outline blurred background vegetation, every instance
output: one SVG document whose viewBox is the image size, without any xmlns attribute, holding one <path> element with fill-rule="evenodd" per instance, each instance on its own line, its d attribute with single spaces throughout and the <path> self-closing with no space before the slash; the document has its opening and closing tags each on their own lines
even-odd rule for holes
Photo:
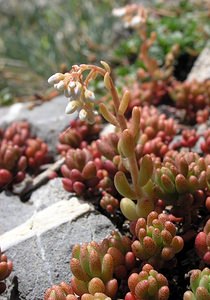
<svg viewBox="0 0 210 300">
<path fill-rule="evenodd" d="M 81 0 L 36 0 L 30 1 L 18 0 L 0 0 L 0 28 L 1 32 L 0 41 L 0 105 L 6 105 L 16 101 L 27 101 L 44 98 L 48 90 L 47 79 L 54 72 L 68 70 L 72 64 L 91 62 L 98 62 L 103 59 L 118 67 L 118 73 L 122 75 L 128 72 L 131 63 L 134 71 L 140 42 L 139 38 L 132 30 L 124 29 L 121 21 L 112 16 L 112 9 L 135 1 L 117 0 L 91 0 L 87 1 Z M 180 44 L 182 53 L 188 53 L 196 58 L 210 36 L 210 25 L 209 21 L 210 15 L 209 1 L 189 1 L 185 0 L 175 1 L 152 1 L 145 1 L 150 8 L 149 31 L 156 30 L 158 35 L 157 40 L 151 50 L 154 56 L 156 56 L 161 64 L 165 55 L 174 43 Z"/>
</svg>

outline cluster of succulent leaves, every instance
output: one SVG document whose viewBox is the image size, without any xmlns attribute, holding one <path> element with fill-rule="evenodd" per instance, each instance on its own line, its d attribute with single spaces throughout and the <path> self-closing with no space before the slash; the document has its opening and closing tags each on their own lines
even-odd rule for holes
<svg viewBox="0 0 210 300">
<path fill-rule="evenodd" d="M 25 177 L 26 173 L 32 171 L 35 173 L 39 170 L 39 167 L 48 160 L 48 147 L 46 143 L 41 139 L 33 135 L 29 123 L 25 121 L 12 122 L 6 129 L 0 129 L 0 189 L 10 188 L 14 183 L 18 183 L 22 181 Z"/>
<path fill-rule="evenodd" d="M 131 93 L 125 88 L 121 90 L 122 97 L 114 85 L 109 65 L 102 61 L 103 68 L 92 65 L 74 65 L 68 73 L 57 73 L 48 79 L 58 90 L 62 90 L 68 99 L 67 113 L 78 111 L 80 119 L 72 122 L 70 128 L 60 134 L 58 150 L 66 159 L 61 168 L 64 189 L 80 196 L 101 196 L 100 206 L 113 216 L 120 209 L 130 227 L 130 231 L 122 235 L 118 232 L 114 232 L 108 237 L 100 242 L 94 241 L 74 246 L 69 264 L 73 275 L 70 282 L 52 286 L 45 293 L 44 300 L 107 299 L 114 299 L 123 293 L 126 300 L 142 300 L 169 299 L 170 285 L 165 275 L 166 270 L 178 266 L 177 256 L 182 250 L 193 223 L 199 223 L 201 214 L 208 219 L 210 208 L 210 181 L 209 130 L 203 133 L 204 140 L 200 147 L 200 154 L 190 151 L 174 151 L 183 147 L 191 149 L 196 143 L 199 137 L 195 131 L 183 131 L 181 142 L 173 144 L 174 138 L 180 128 L 178 123 L 157 110 L 152 104 L 159 104 L 169 93 L 175 101 L 177 108 L 185 108 L 188 121 L 202 123 L 208 119 L 210 98 L 209 81 L 202 83 L 196 81 L 189 83 L 176 81 L 173 77 L 173 63 L 177 53 L 177 46 L 173 47 L 166 56 L 164 66 L 160 68 L 157 60 L 150 56 L 152 48 L 158 40 L 158 35 L 153 34 L 151 28 L 153 24 L 148 22 L 147 37 L 140 46 L 140 56 L 143 62 L 135 71 L 136 79 L 132 81 L 133 87 Z M 99 74 L 103 76 L 105 86 L 112 98 L 114 108 L 104 103 L 103 99 L 97 103 L 99 111 L 106 121 L 116 127 L 112 133 L 100 134 L 104 125 L 101 118 L 97 116 L 96 123 L 92 125 L 95 106 L 95 98 L 86 95 L 88 84 Z M 209 268 L 202 271 L 193 269 L 190 280 L 190 290 L 184 294 L 184 300 L 209 299 L 210 295 L 209 287 L 210 283 Z M 207 221 L 202 232 L 198 233 L 195 242 L 195 249 L 201 262 L 210 265 L 209 250 L 210 227 Z M 16 137 L 16 126 L 12 135 L 13 144 Z M 3 166 L 7 165 L 8 161 L 4 164 L 4 148 L 2 154 Z M 23 165 L 18 161 L 21 172 Z M 84 122 L 87 117 L 91 124 Z M 84 81 L 83 72 L 87 75 Z"/>
<path fill-rule="evenodd" d="M 107 297 L 114 299 L 120 293 L 126 292 L 122 286 L 126 284 L 129 292 L 123 295 L 127 300 L 148 299 L 169 299 L 169 292 L 168 281 L 164 275 L 158 272 L 177 265 L 176 255 L 184 248 L 184 239 L 179 235 L 183 231 L 185 239 L 193 223 L 199 222 L 199 215 L 202 210 L 204 216 L 208 217 L 209 208 L 210 174 L 208 148 L 208 130 L 203 133 L 204 140 L 200 148 L 201 155 L 191 151 L 174 151 L 184 146 L 190 149 L 195 145 L 199 138 L 194 130 L 184 131 L 180 143 L 173 144 L 173 140 L 179 128 L 179 124 L 162 114 L 153 106 L 140 106 L 132 105 L 132 94 L 125 90 L 120 98 L 111 77 L 109 66 L 102 61 L 103 68 L 87 65 L 74 66 L 70 72 L 63 75 L 57 74 L 49 79 L 54 82 L 57 89 L 61 87 L 65 94 L 69 86 L 75 86 L 78 79 L 80 88 L 86 90 L 91 76 L 95 78 L 94 72 L 104 76 L 105 87 L 111 94 L 114 105 L 114 110 L 99 101 L 99 111 L 107 122 L 115 126 L 118 130 L 98 136 L 102 125 L 98 119 L 97 124 L 86 125 L 80 121 L 74 121 L 72 128 L 62 133 L 58 149 L 65 157 L 65 162 L 62 169 L 64 189 L 79 195 L 95 194 L 99 191 L 102 195 L 101 206 L 113 215 L 119 206 L 126 219 L 130 221 L 130 230 L 132 237 L 129 247 L 122 253 L 124 247 L 110 244 L 110 238 L 104 240 L 100 243 L 92 242 L 74 246 L 70 265 L 73 276 L 69 285 L 71 292 L 70 297 L 62 286 L 54 286 L 46 292 L 45 299 L 69 299 L 76 296 L 86 299 L 91 299 Z M 209 255 L 208 248 L 209 238 L 208 223 L 203 232 L 197 235 L 195 246 L 198 255 L 203 262 L 208 263 Z M 73 107 L 74 95 L 71 91 L 67 108 L 68 112 L 78 111 L 80 118 L 89 115 L 85 111 L 85 104 L 90 103 L 84 98 L 79 99 L 85 103 Z M 81 74 L 89 71 L 87 79 L 83 87 L 83 78 Z M 89 142 L 83 133 L 87 131 L 87 126 L 89 126 L 90 137 Z M 92 131 L 95 135 L 96 141 L 91 139 Z M 199 285 L 192 293 L 199 293 Z M 174 221 L 180 229 L 178 234 Z M 151 61 L 147 64 L 149 70 Z M 207 287 L 209 278 L 205 282 Z M 167 214 L 163 213 L 166 208 Z M 114 181 L 114 185 L 109 184 Z M 192 297 L 188 299 L 197 299 Z"/>
<path fill-rule="evenodd" d="M 209 155 L 204 151 L 202 158 L 197 152 L 182 151 L 178 152 L 171 149 L 182 147 L 183 143 L 190 148 L 198 141 L 195 131 L 190 140 L 191 132 L 184 132 L 180 145 L 172 145 L 179 126 L 174 120 L 161 113 L 153 106 L 129 107 L 132 96 L 126 89 L 121 97 L 116 97 L 117 92 L 112 81 L 109 66 L 102 61 L 103 68 L 86 65 L 74 66 L 70 72 L 63 75 L 57 74 L 49 80 L 56 81 L 55 87 L 61 86 L 64 91 L 72 81 L 81 80 L 80 85 L 83 89 L 82 72 L 89 70 L 88 79 L 95 72 L 100 72 L 104 77 L 105 86 L 112 95 L 114 104 L 114 111 L 107 107 L 103 102 L 99 103 L 99 110 L 107 122 L 115 126 L 118 130 L 99 136 L 97 140 L 92 140 L 92 136 L 97 137 L 103 125 L 99 119 L 96 124 L 85 124 L 82 120 L 73 121 L 73 126 L 61 134 L 58 149 L 65 158 L 65 162 L 61 169 L 64 178 L 63 183 L 65 190 L 86 196 L 101 192 L 102 198 L 100 204 L 112 215 L 119 206 L 126 219 L 130 221 L 130 229 L 132 240 L 125 236 L 117 233 L 99 243 L 93 242 L 76 245 L 73 250 L 70 265 L 73 276 L 69 285 L 70 295 L 62 285 L 49 288 L 45 295 L 45 299 L 69 299 L 76 296 L 82 299 L 91 299 L 107 297 L 114 299 L 120 293 L 126 292 L 122 286 L 126 284 L 129 292 L 123 295 L 127 300 L 148 299 L 169 299 L 169 284 L 165 276 L 158 272 L 177 265 L 176 255 L 184 248 L 184 240 L 180 235 L 181 231 L 188 232 L 194 222 L 198 222 L 199 210 L 205 210 L 204 215 L 208 216 L 210 181 Z M 207 262 L 208 252 L 208 231 L 204 229 L 206 237 L 202 239 L 198 236 L 196 244 L 196 250 L 203 261 Z M 80 111 L 85 109 L 85 105 L 77 105 L 76 109 L 81 117 Z M 209 148 L 207 139 L 201 146 L 201 150 Z M 177 223 L 181 230 L 177 236 L 177 227 L 173 223 Z M 90 136 L 88 141 L 86 135 L 89 127 Z M 75 99 L 70 97 L 67 107 Z M 125 248 L 122 243 L 124 239 L 128 241 Z M 207 130 L 203 135 L 209 135 Z M 166 208 L 167 214 L 162 211 Z M 88 87 L 84 84 L 84 90 Z"/>
<path fill-rule="evenodd" d="M 0 294 L 4 292 L 6 288 L 6 285 L 4 281 L 10 274 L 13 268 L 13 266 L 12 262 L 8 260 L 7 256 L 3 253 L 1 252 L 1 248 L 0 251 Z"/>
</svg>

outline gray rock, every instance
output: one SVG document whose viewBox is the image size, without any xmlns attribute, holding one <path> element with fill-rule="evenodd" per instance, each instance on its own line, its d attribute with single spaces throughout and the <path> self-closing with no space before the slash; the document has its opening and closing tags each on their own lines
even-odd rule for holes
<svg viewBox="0 0 210 300">
<path fill-rule="evenodd" d="M 20 201 L 19 197 L 12 194 L 8 194 L 5 192 L 0 193 L 0 237 L 4 233 L 22 224 L 36 213 L 41 210 L 46 208 L 51 205 L 59 201 L 64 200 L 68 200 L 72 198 L 72 194 L 64 190 L 62 183 L 61 178 L 56 178 L 51 180 L 45 185 L 34 191 L 29 201 L 25 203 Z"/>
<path fill-rule="evenodd" d="M 57 284 L 63 281 L 69 282 L 71 275 L 69 264 L 72 248 L 74 244 L 88 242 L 93 240 L 98 241 L 107 236 L 114 228 L 113 224 L 105 217 L 95 212 L 91 212 L 82 216 L 71 222 L 67 222 L 57 227 L 47 231 L 37 236 L 32 237 L 27 240 L 22 242 L 7 250 L 7 256 L 14 262 L 14 270 L 10 277 L 12 289 L 9 293 L 2 294 L 2 300 L 6 298 L 12 300 L 42 300 L 45 290 L 53 284 Z"/>
<path fill-rule="evenodd" d="M 24 222 L 33 215 L 34 211 L 34 207 L 33 207 L 32 203 L 22 203 L 18 197 L 12 194 L 8 195 L 4 192 L 1 192 L 0 195 L 0 235 L 18 226 Z"/>
<path fill-rule="evenodd" d="M 14 218 L 20 218 L 19 223 L 14 224 L 11 230 L 6 232 L 0 236 L 0 244 L 2 249 L 13 262 L 14 266 L 14 270 L 7 281 L 9 288 L 5 293 L 0 296 L 0 300 L 41 300 L 46 289 L 54 284 L 57 284 L 63 281 L 69 282 L 71 276 L 69 264 L 72 248 L 77 243 L 89 242 L 93 240 L 97 241 L 101 240 L 109 234 L 114 228 L 113 224 L 105 217 L 94 210 L 93 206 L 74 197 L 62 188 L 61 178 L 56 178 L 40 188 L 32 194 L 30 201 L 25 204 L 20 202 L 17 196 L 12 197 L 13 201 L 16 201 L 18 216 L 13 210 Z M 26 206 L 31 208 L 30 213 L 26 211 L 25 219 L 20 217 L 21 213 L 24 215 L 24 211 L 20 208 Z M 10 214 L 7 221 L 10 224 Z M 6 201 L 4 197 L 2 192 L 3 201 Z M 26 218 L 28 213 L 29 219 Z"/>
<path fill-rule="evenodd" d="M 31 196 L 30 201 L 34 206 L 37 212 L 47 207 L 52 204 L 62 200 L 69 200 L 72 196 L 72 194 L 66 191 L 63 187 L 61 178 L 57 178 L 50 180 L 47 184 L 34 191 Z"/>
<path fill-rule="evenodd" d="M 210 43 L 208 43 L 208 44 L 203 50 L 197 59 L 194 65 L 187 78 L 188 81 L 196 80 L 201 82 L 207 79 L 210 79 Z"/>
</svg>

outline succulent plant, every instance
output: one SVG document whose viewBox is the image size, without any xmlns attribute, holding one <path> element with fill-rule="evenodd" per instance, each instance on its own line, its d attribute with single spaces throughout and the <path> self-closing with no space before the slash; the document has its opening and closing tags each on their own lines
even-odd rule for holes
<svg viewBox="0 0 210 300">
<path fill-rule="evenodd" d="M 0 188 L 10 187 L 13 183 L 17 183 L 22 181 L 25 177 L 26 172 L 31 168 L 33 168 L 33 171 L 37 171 L 40 165 L 44 163 L 47 159 L 48 153 L 48 149 L 46 144 L 41 139 L 33 137 L 30 130 L 30 124 L 26 121 L 21 121 L 17 122 L 14 122 L 6 128 L 6 130 L 2 132 L 2 137 L 0 141 L 0 172 L 1 176 L 0 181 Z"/>
<path fill-rule="evenodd" d="M 25 156 L 22 153 L 21 149 L 17 145 L 13 145 L 11 142 L 7 142 L 3 140 L 0 145 L 0 175 L 1 173 L 0 182 L 0 188 L 3 188 L 13 182 L 18 182 L 23 180 L 25 176 L 25 170 L 27 166 L 27 160 Z"/>
<path fill-rule="evenodd" d="M 95 119 L 95 123 L 93 124 L 89 124 L 85 121 L 82 121 L 78 119 L 74 120 L 71 121 L 70 124 L 69 128 L 68 128 L 59 135 L 59 142 L 60 142 L 57 146 L 58 151 L 63 155 L 65 155 L 67 151 L 71 148 L 80 148 L 82 142 L 87 141 L 89 142 L 97 138 L 101 129 L 102 129 L 102 120 L 100 116 L 96 116 Z"/>
<path fill-rule="evenodd" d="M 78 113 L 80 121 L 73 121 L 70 128 L 61 134 L 58 149 L 66 159 L 61 171 L 64 177 L 63 183 L 66 190 L 82 195 L 94 195 L 98 192 L 103 196 L 99 204 L 113 215 L 119 206 L 126 220 L 122 227 L 127 228 L 129 223 L 132 239 L 115 232 L 100 243 L 93 242 L 74 245 L 70 266 L 73 275 L 70 286 L 72 290 L 69 296 L 63 287 L 52 288 L 49 293 L 56 297 L 59 292 L 65 299 L 76 296 L 83 300 L 119 298 L 128 286 L 131 291 L 125 296 L 125 300 L 169 299 L 169 289 L 166 277 L 153 269 L 167 268 L 171 270 L 178 264 L 176 256 L 183 248 L 187 238 L 191 231 L 187 231 L 194 221 L 198 222 L 202 217 L 206 217 L 210 209 L 210 155 L 201 157 L 196 153 L 171 151 L 171 143 L 179 128 L 174 120 L 159 112 L 155 107 L 147 105 L 160 103 L 166 95 L 168 101 L 170 97 L 176 102 L 176 107 L 185 110 L 186 117 L 190 122 L 207 120 L 209 113 L 209 80 L 202 84 L 196 81 L 188 82 L 178 82 L 172 76 L 174 61 L 179 49 L 176 44 L 166 57 L 164 66 L 160 67 L 150 54 L 151 46 L 156 42 L 156 34 L 148 31 L 147 24 L 147 12 L 140 6 L 133 4 L 118 11 L 119 15 L 124 16 L 126 24 L 137 30 L 142 41 L 138 57 L 141 67 L 136 70 L 135 79 L 131 81 L 134 87 L 131 93 L 125 86 L 118 90 L 115 86 L 109 65 L 101 60 L 101 66 L 89 64 L 73 65 L 69 72 L 55 74 L 48 79 L 58 91 L 63 91 L 68 100 L 66 114 Z M 196 239 L 197 253 L 205 263 L 209 263 L 209 221 Z M 194 292 L 185 292 L 189 300 L 198 299 L 193 294 L 208 296 L 203 287 L 209 288 L 206 270 L 203 278 L 192 279 Z M 191 130 L 182 130 L 182 140 L 174 148 L 193 147 L 198 139 L 197 131 Z M 103 98 L 96 98 L 89 85 L 99 75 L 103 77 L 106 94 Z M 100 122 L 93 125 L 99 113 L 110 124 L 115 127 L 115 132 L 99 138 Z M 206 140 L 202 147 L 204 152 L 208 154 L 208 131 L 204 136 Z M 183 232 L 183 238 L 177 234 L 175 222 L 179 223 L 179 232 Z M 106 105 L 104 100 L 111 96 L 112 105 Z M 139 266 L 144 264 L 143 269 L 138 275 Z M 173 288 L 178 282 L 172 282 Z M 164 208 L 168 214 L 162 212 Z M 206 202 L 207 212 L 204 206 Z"/>
<path fill-rule="evenodd" d="M 113 179 L 112 179 L 117 170 L 113 163 L 108 160 L 103 161 L 101 158 L 94 154 L 95 150 L 91 147 L 93 146 L 87 147 L 86 146 L 81 149 L 69 149 L 65 157 L 65 164 L 61 168 L 62 175 L 64 176 L 63 181 L 63 185 L 66 190 L 70 192 L 74 192 L 78 195 L 86 194 L 87 196 L 96 193 L 101 189 L 108 192 L 116 193 L 113 183 Z M 96 158 L 93 157 L 96 156 Z"/>
<path fill-rule="evenodd" d="M 187 291 L 184 293 L 183 300 L 209 300 L 210 298 L 210 269 L 208 268 L 204 268 L 202 271 L 197 269 L 193 270 L 189 272 L 190 276 L 190 287 L 191 291 Z"/>
<path fill-rule="evenodd" d="M 97 292 L 104 293 L 109 297 L 113 298 L 118 289 L 117 279 L 120 280 L 127 278 L 128 274 L 136 267 L 136 259 L 131 250 L 131 240 L 126 236 L 121 235 L 118 231 L 113 231 L 109 237 L 105 238 L 102 242 L 98 243 L 95 242 L 85 243 L 81 245 L 75 245 L 72 252 L 72 258 L 70 262 L 70 265 L 73 275 L 71 283 L 73 289 L 76 294 L 82 296 L 85 292 L 93 295 Z"/>
<path fill-rule="evenodd" d="M 141 43 L 138 55 L 137 60 L 141 62 L 142 67 L 136 69 L 136 79 L 132 87 L 131 100 L 128 107 L 128 110 L 131 111 L 134 106 L 140 106 L 146 104 L 153 104 L 157 105 L 159 103 L 167 96 L 168 92 L 168 86 L 170 85 L 173 68 L 174 61 L 179 51 L 178 45 L 174 45 L 171 50 L 166 56 L 164 65 L 160 68 L 158 65 L 158 61 L 150 55 L 150 50 L 151 46 L 155 43 L 157 36 L 155 32 L 151 32 L 148 34 L 147 10 L 141 5 L 135 4 L 131 4 L 119 9 L 114 10 L 114 14 L 122 18 L 126 27 L 130 27 L 137 31 Z"/>
<path fill-rule="evenodd" d="M 169 291 L 168 282 L 165 276 L 153 269 L 153 267 L 149 264 L 145 264 L 142 269 L 142 270 L 139 274 L 137 273 L 132 273 L 128 279 L 128 286 L 130 290 L 125 296 L 125 300 L 167 300 L 169 297 Z"/>
<path fill-rule="evenodd" d="M 210 154 L 210 129 L 209 129 L 205 131 L 203 135 L 204 139 L 205 140 L 201 143 L 201 147 L 200 145 L 202 151 L 205 153 L 206 153 Z"/>
<path fill-rule="evenodd" d="M 161 267 L 164 263 L 173 259 L 177 253 L 181 251 L 184 245 L 183 239 L 179 236 L 176 236 L 176 228 L 174 224 L 169 221 L 168 215 L 164 214 L 159 214 L 155 212 L 151 212 L 148 216 L 146 220 L 143 218 L 139 218 L 136 223 L 135 228 L 135 236 L 138 238 L 132 244 L 132 250 L 136 257 L 143 261 L 146 261 L 154 266 Z"/>
<path fill-rule="evenodd" d="M 73 276 L 71 283 L 73 290 L 77 295 L 81 296 L 86 293 L 94 295 L 96 293 L 104 293 L 110 297 L 114 297 L 117 291 L 118 287 L 117 280 L 113 279 L 114 265 L 113 259 L 111 255 L 106 252 L 108 247 L 107 242 L 103 242 L 99 244 L 95 242 L 91 242 L 89 243 L 85 243 L 81 245 L 75 245 L 72 252 L 72 257 L 70 261 L 70 265 Z"/>
<path fill-rule="evenodd" d="M 36 139 L 29 138 L 31 139 L 27 139 L 25 153 L 26 156 L 28 161 L 28 166 L 31 168 L 36 169 L 46 161 L 47 156 L 48 152 L 48 148 L 46 143 L 41 140 L 40 138 L 34 138 Z"/>
<path fill-rule="evenodd" d="M 64 177 L 63 182 L 64 187 L 67 191 L 76 192 L 80 196 L 85 190 L 90 189 L 98 184 L 99 180 L 97 177 L 97 169 L 96 165 L 93 160 L 92 154 L 86 149 L 69 149 L 66 155 L 65 164 L 61 166 L 61 171 Z"/>
<path fill-rule="evenodd" d="M 196 115 L 198 111 L 200 111 L 204 110 L 209 107 L 210 101 L 210 80 L 208 80 L 204 82 L 200 82 L 194 79 L 195 80 L 182 82 L 174 81 L 172 86 L 169 88 L 169 92 L 172 99 L 175 101 L 177 108 L 181 108 L 186 110 L 186 119 L 190 122 L 194 122 L 196 119 Z M 201 117 L 200 120 L 201 122 Z"/>
<path fill-rule="evenodd" d="M 97 146 L 102 155 L 108 159 L 113 161 L 115 157 L 119 155 L 119 153 L 117 147 L 119 139 L 119 137 L 117 133 L 115 132 L 111 132 L 113 133 L 110 133 L 101 137 L 101 138 L 96 141 Z"/>
<path fill-rule="evenodd" d="M 1 252 L 1 248 L 0 251 L 0 294 L 4 292 L 6 288 L 6 283 L 5 285 L 4 281 L 10 274 L 13 268 L 13 263 L 7 259 L 7 256 L 3 253 Z"/>
<path fill-rule="evenodd" d="M 28 122 L 26 121 L 20 121 L 18 122 L 14 122 L 5 130 L 3 138 L 8 142 L 11 141 L 13 145 L 16 145 L 21 147 L 26 145 L 25 144 L 25 143 L 28 138 L 31 137 L 30 126 Z"/>
<path fill-rule="evenodd" d="M 172 205 L 173 209 L 172 210 L 175 216 L 183 217 L 185 224 L 190 224 L 192 215 L 196 215 L 196 209 L 203 205 L 206 191 L 210 188 L 209 182 L 210 176 L 209 157 L 202 158 L 197 153 L 191 152 L 181 152 L 169 151 L 163 160 L 163 163 L 157 163 L 155 168 L 153 181 L 154 185 L 154 191 L 159 197 L 161 199 L 165 201 L 166 205 Z"/>
<path fill-rule="evenodd" d="M 118 232 L 117 231 L 113 231 L 111 235 L 109 236 L 107 240 L 105 238 L 104 241 L 108 242 L 109 247 L 108 248 L 107 253 L 111 254 L 112 258 L 113 258 L 114 268 L 114 275 L 115 275 L 117 279 L 122 279 L 127 278 L 127 276 L 135 266 L 136 264 L 136 259 L 134 254 L 132 253 L 131 248 L 131 239 L 126 236 L 122 235 Z"/>
<path fill-rule="evenodd" d="M 110 194 L 104 191 L 103 193 L 102 191 L 102 197 L 100 201 L 100 206 L 108 212 L 108 213 L 115 214 L 115 212 L 119 207 L 119 201 L 118 199 L 114 197 Z"/>
<path fill-rule="evenodd" d="M 58 285 L 53 285 L 51 288 L 47 289 L 44 295 L 44 300 L 75 300 L 79 299 L 74 295 L 71 285 L 66 283 L 67 282 L 62 282 Z"/>
<path fill-rule="evenodd" d="M 208 265 L 210 265 L 210 250 L 209 252 L 210 246 L 210 218 L 206 223 L 204 227 L 203 231 L 199 232 L 196 237 L 195 242 L 195 248 L 197 253 L 202 260 Z"/>
<path fill-rule="evenodd" d="M 95 293 L 94 295 L 88 294 L 83 294 L 81 298 L 81 300 L 110 300 L 112 299 L 103 293 Z"/>
<path fill-rule="evenodd" d="M 175 150 L 179 149 L 183 147 L 191 148 L 195 145 L 198 140 L 199 136 L 197 134 L 196 130 L 192 129 L 186 129 L 182 131 L 182 136 L 181 140 L 178 141 L 174 143 L 173 144 L 172 148 Z"/>
</svg>

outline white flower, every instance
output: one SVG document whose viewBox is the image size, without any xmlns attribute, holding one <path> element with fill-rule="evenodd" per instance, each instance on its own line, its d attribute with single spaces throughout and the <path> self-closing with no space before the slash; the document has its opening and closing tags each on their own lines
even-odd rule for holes
<svg viewBox="0 0 210 300">
<path fill-rule="evenodd" d="M 126 7 L 122 7 L 120 8 L 116 8 L 112 10 L 112 14 L 117 17 L 121 17 L 125 16 L 127 9 L 126 11 Z"/>
<path fill-rule="evenodd" d="M 78 110 L 80 120 L 87 120 L 90 124 L 94 123 L 95 112 L 94 111 L 94 106 L 95 96 L 93 92 L 87 89 L 85 84 L 81 83 L 79 77 L 77 81 L 77 77 L 73 72 L 73 75 L 70 73 L 61 74 L 63 73 L 57 73 L 53 75 L 48 79 L 49 83 L 53 84 L 56 89 L 60 91 L 64 91 L 64 95 L 67 97 L 69 101 L 65 109 L 65 114 L 71 114 Z"/>
<path fill-rule="evenodd" d="M 130 22 L 130 26 L 133 27 L 137 27 L 142 23 L 143 19 L 138 15 L 136 16 L 134 16 Z"/>
</svg>

